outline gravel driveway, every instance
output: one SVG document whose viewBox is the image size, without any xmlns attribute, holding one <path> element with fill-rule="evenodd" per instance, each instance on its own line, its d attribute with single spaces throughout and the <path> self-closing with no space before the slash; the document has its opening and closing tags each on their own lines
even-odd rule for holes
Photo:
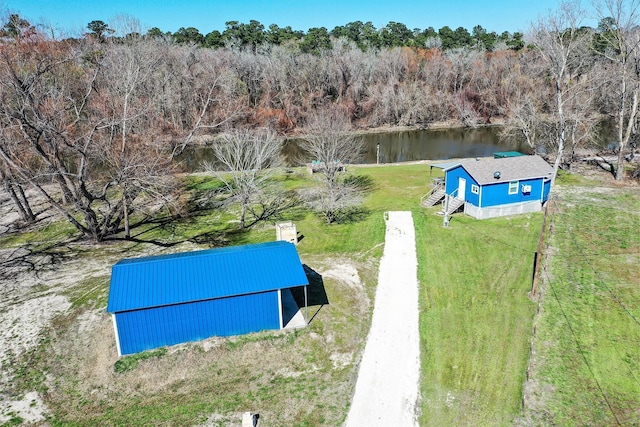
<svg viewBox="0 0 640 427">
<path fill-rule="evenodd" d="M 360 367 L 354 395 L 346 423 L 346 427 L 377 426 L 418 426 L 416 407 L 418 398 L 420 368 L 419 349 L 417 260 L 416 256 L 415 233 L 411 212 L 389 212 L 386 221 L 385 249 L 380 264 L 377 288 L 372 322 Z"/>
</svg>

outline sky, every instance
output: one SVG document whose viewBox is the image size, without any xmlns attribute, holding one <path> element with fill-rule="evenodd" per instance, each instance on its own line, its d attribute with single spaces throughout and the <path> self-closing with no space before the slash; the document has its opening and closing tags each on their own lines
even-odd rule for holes
<svg viewBox="0 0 640 427">
<path fill-rule="evenodd" d="M 294 30 L 306 31 L 313 27 L 325 27 L 329 30 L 353 21 L 372 22 L 378 30 L 391 21 L 403 23 L 410 29 L 432 27 L 437 30 L 446 25 L 453 29 L 463 27 L 470 31 L 478 24 L 490 31 L 526 32 L 530 23 L 558 8 L 559 0 L 315 0 L 102 0 L 0 0 L 0 10 L 16 13 L 34 24 L 44 24 L 49 28 L 54 28 L 59 35 L 76 36 L 86 31 L 86 25 L 93 20 L 101 20 L 111 25 L 118 16 L 134 17 L 140 22 L 143 32 L 152 27 L 157 27 L 164 31 L 174 32 L 182 27 L 196 27 L 203 35 L 215 30 L 223 31 L 228 20 L 246 23 L 253 19 L 262 23 L 267 29 L 272 22 L 282 27 L 290 25 Z"/>
</svg>

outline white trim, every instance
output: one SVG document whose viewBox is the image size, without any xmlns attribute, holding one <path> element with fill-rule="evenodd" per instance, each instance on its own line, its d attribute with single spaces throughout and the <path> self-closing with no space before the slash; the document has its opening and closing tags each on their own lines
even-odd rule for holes
<svg viewBox="0 0 640 427">
<path fill-rule="evenodd" d="M 283 322 L 283 316 L 282 297 L 282 290 L 278 288 L 278 305 L 279 321 L 280 329 L 284 329 Z"/>
<path fill-rule="evenodd" d="M 116 317 L 115 313 L 112 313 L 111 318 L 112 316 L 112 322 L 114 327 L 115 339 L 117 348 L 118 356 L 121 357 L 122 355 L 119 339 L 119 335 Z"/>
<path fill-rule="evenodd" d="M 479 195 L 479 186 L 475 184 L 471 184 L 471 193 L 478 195 Z"/>
<path fill-rule="evenodd" d="M 508 186 L 508 195 L 513 195 L 518 194 L 519 190 L 519 180 L 514 180 L 516 181 L 509 181 Z M 512 190 L 512 184 L 515 184 L 515 190 Z"/>
</svg>

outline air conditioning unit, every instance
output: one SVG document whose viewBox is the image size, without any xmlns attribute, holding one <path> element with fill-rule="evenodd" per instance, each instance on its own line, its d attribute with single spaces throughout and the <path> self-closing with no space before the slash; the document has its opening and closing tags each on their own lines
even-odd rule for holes
<svg viewBox="0 0 640 427">
<path fill-rule="evenodd" d="M 522 185 L 522 193 L 528 194 L 526 193 L 531 193 L 532 189 L 531 185 Z"/>
</svg>

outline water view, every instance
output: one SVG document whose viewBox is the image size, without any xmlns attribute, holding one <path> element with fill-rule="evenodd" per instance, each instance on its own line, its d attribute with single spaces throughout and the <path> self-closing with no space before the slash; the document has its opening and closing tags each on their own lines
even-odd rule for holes
<svg viewBox="0 0 640 427">
<path fill-rule="evenodd" d="M 380 163 L 389 163 L 423 160 L 442 160 L 454 158 L 479 157 L 492 156 L 495 152 L 504 151 L 519 151 L 527 153 L 529 149 L 526 145 L 510 143 L 499 139 L 499 127 L 486 127 L 473 129 L 461 128 L 451 129 L 407 131 L 365 135 L 366 151 L 363 163 L 376 163 L 376 153 L 377 145 L 380 144 Z"/>
<path fill-rule="evenodd" d="M 361 163 L 375 164 L 378 144 L 380 155 L 380 163 L 389 163 L 425 160 L 442 160 L 454 158 L 480 157 L 491 156 L 496 152 L 505 151 L 520 151 L 528 154 L 529 148 L 525 145 L 506 142 L 499 138 L 500 127 L 485 127 L 473 129 L 464 128 L 433 130 L 419 130 L 366 134 L 362 136 L 366 146 Z M 204 163 L 212 161 L 211 150 L 206 147 L 199 147 L 186 151 L 181 160 L 186 163 L 188 169 L 194 171 L 201 170 Z M 298 141 L 293 138 L 285 142 L 283 152 L 286 163 L 291 166 L 298 165 L 311 160 L 306 158 L 300 151 Z"/>
</svg>

